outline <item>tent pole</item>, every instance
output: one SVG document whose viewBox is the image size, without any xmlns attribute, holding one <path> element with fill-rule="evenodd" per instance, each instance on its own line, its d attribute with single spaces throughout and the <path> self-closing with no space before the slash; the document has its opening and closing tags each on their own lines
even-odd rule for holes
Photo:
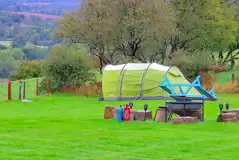
<svg viewBox="0 0 239 160">
<path fill-rule="evenodd" d="M 118 82 L 117 93 L 117 99 L 120 100 L 120 96 L 121 96 L 119 92 L 120 92 L 121 92 L 122 82 L 122 73 L 124 72 L 124 68 L 125 68 L 127 64 L 125 64 L 121 70 L 120 75 Z M 119 90 L 120 88 L 120 91 Z"/>
<path fill-rule="evenodd" d="M 140 86 L 140 98 L 143 98 L 143 87 L 144 79 L 147 73 L 149 68 L 153 63 L 150 63 L 146 69 L 145 69 L 141 79 Z"/>
</svg>

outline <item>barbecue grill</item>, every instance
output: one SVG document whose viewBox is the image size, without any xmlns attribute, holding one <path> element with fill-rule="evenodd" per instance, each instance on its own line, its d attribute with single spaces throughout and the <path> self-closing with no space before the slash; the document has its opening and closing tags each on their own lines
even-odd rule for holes
<svg viewBox="0 0 239 160">
<path fill-rule="evenodd" d="M 186 116 L 197 117 L 199 120 L 204 121 L 204 101 L 217 101 L 217 99 L 214 88 L 209 91 L 206 90 L 201 86 L 200 79 L 202 77 L 198 76 L 192 83 L 186 84 L 175 84 L 171 83 L 169 79 L 165 76 L 163 81 L 160 85 L 160 87 L 169 93 L 172 100 L 168 101 L 166 101 L 165 105 L 167 112 L 169 112 L 168 116 L 167 116 L 165 121 L 171 121 L 172 117 L 174 116 L 178 116 L 182 117 Z M 190 91 L 194 88 L 197 92 L 197 95 L 192 95 Z"/>
</svg>

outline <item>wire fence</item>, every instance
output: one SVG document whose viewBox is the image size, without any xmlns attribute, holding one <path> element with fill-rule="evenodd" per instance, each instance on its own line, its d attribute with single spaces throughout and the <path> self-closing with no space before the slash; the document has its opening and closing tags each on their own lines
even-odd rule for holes
<svg viewBox="0 0 239 160">
<path fill-rule="evenodd" d="M 0 101 L 8 100 L 8 80 L 0 80 Z"/>
<path fill-rule="evenodd" d="M 36 97 L 41 94 L 50 94 L 55 92 L 52 90 L 52 86 L 54 86 L 54 82 L 53 82 L 49 79 L 44 79 L 44 77 L 38 77 L 40 78 L 35 78 L 23 80 L 15 81 L 4 80 L 0 80 L 0 101 L 15 100 L 20 100 L 25 99 L 30 100 Z M 84 85 L 76 87 L 64 87 L 60 88 L 59 92 L 64 93 L 82 94 L 86 96 L 100 94 L 102 94 L 102 86 L 101 82 L 96 82 L 98 83 L 92 84 Z M 41 83 L 43 85 L 41 89 L 40 87 Z M 44 91 L 40 90 L 43 89 Z"/>
<path fill-rule="evenodd" d="M 41 82 L 44 79 L 41 77 L 39 78 L 35 78 L 23 80 L 18 81 L 0 80 L 0 101 L 14 100 L 25 99 L 29 99 L 37 97 L 39 94 L 39 86 Z"/>
</svg>

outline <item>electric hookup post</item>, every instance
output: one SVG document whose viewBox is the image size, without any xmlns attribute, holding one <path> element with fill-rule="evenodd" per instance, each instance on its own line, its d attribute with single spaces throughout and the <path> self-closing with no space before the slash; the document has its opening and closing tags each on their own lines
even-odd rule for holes
<svg viewBox="0 0 239 160">
<path fill-rule="evenodd" d="M 148 104 L 145 104 L 144 107 L 145 114 L 144 118 L 144 122 L 146 119 L 146 113 L 148 108 Z"/>
<path fill-rule="evenodd" d="M 17 99 L 21 100 L 22 94 L 21 94 L 23 83 L 22 81 L 19 81 L 19 98 Z"/>
<path fill-rule="evenodd" d="M 220 113 L 222 113 L 224 105 L 223 104 L 219 104 Z"/>
<path fill-rule="evenodd" d="M 225 104 L 227 112 L 229 110 L 230 104 L 226 103 L 228 104 Z"/>
<path fill-rule="evenodd" d="M 129 102 L 129 105 L 132 110 L 133 108 L 133 102 Z"/>
</svg>

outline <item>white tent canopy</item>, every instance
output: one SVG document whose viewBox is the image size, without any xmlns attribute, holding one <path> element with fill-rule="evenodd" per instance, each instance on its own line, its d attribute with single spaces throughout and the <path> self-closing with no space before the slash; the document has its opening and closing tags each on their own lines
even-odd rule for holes
<svg viewBox="0 0 239 160">
<path fill-rule="evenodd" d="M 167 71 L 171 68 L 170 67 L 162 65 L 155 63 L 128 63 L 128 64 L 112 65 L 108 65 L 103 68 L 103 71 L 108 70 L 106 71 L 113 70 L 139 70 L 152 69 L 162 71 Z"/>
</svg>

